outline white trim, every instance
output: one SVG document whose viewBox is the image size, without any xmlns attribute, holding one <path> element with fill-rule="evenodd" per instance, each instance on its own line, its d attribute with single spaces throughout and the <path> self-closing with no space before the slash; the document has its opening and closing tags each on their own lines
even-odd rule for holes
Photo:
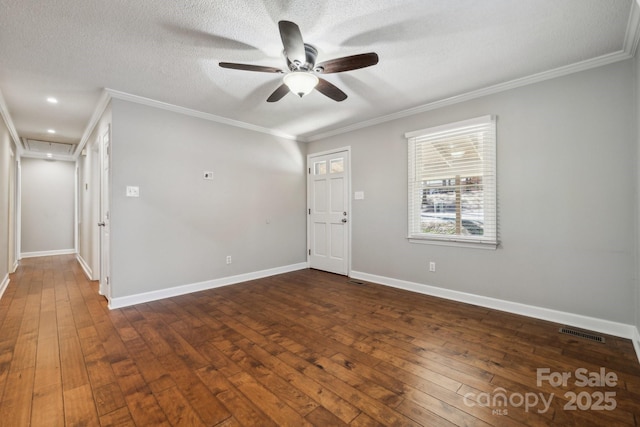
<svg viewBox="0 0 640 427">
<path fill-rule="evenodd" d="M 634 335 L 632 338 L 633 345 L 639 362 L 640 362 L 640 332 L 636 326 L 634 329 Z"/>
<path fill-rule="evenodd" d="M 22 146 L 21 141 L 16 130 L 4 98 L 2 93 L 0 90 L 0 115 L 4 120 L 17 151 L 18 157 L 22 156 L 24 151 Z"/>
<path fill-rule="evenodd" d="M 427 245 L 448 246 L 490 250 L 496 250 L 499 243 L 496 241 L 487 241 L 459 238 L 448 238 L 445 236 L 435 236 L 422 237 L 412 236 L 406 237 L 410 243 Z"/>
<path fill-rule="evenodd" d="M 19 261 L 21 258 L 21 233 L 22 229 L 21 216 L 22 212 L 21 208 L 22 202 L 22 177 L 21 162 L 20 158 L 17 158 L 16 165 L 16 201 L 15 232 L 15 253 L 16 261 Z"/>
<path fill-rule="evenodd" d="M 52 157 L 48 157 L 46 153 L 27 151 L 22 152 L 22 157 L 27 158 L 31 158 L 47 160 L 51 160 L 66 161 L 73 162 L 77 159 L 72 155 L 67 155 L 53 154 Z"/>
<path fill-rule="evenodd" d="M 635 327 L 631 325 L 577 314 L 563 312 L 546 308 L 508 301 L 423 284 L 353 271 L 351 277 L 355 279 L 367 281 L 423 294 L 507 312 L 589 330 L 633 340 Z"/>
<path fill-rule="evenodd" d="M 1 299 L 8 286 L 10 281 L 9 274 L 6 274 L 1 284 L 0 285 L 0 297 Z"/>
<path fill-rule="evenodd" d="M 21 253 L 21 258 L 26 258 L 43 257 L 48 256 L 67 255 L 76 254 L 76 249 L 63 249 L 61 250 L 40 251 L 32 252 L 25 252 Z"/>
<path fill-rule="evenodd" d="M 76 258 L 86 276 L 87 276 L 88 280 L 92 281 L 95 280 L 92 276 L 93 276 L 92 270 L 83 258 L 79 253 L 76 253 Z"/>
<path fill-rule="evenodd" d="M 9 272 L 11 273 L 15 273 L 17 269 L 19 266 L 19 261 L 16 259 L 13 266 L 12 267 L 11 271 Z"/>
<path fill-rule="evenodd" d="M 79 250 L 79 217 L 78 213 L 79 209 L 79 165 L 77 161 L 75 161 L 74 182 L 74 211 L 73 215 L 74 219 L 74 225 L 73 229 L 74 239 L 74 248 L 77 253 Z"/>
<path fill-rule="evenodd" d="M 483 116 L 444 124 L 405 133 L 405 138 L 408 139 L 416 137 L 421 137 L 427 134 L 434 134 L 442 132 L 447 132 L 449 131 L 472 126 L 483 125 L 497 121 L 497 115 L 485 115 Z"/>
<path fill-rule="evenodd" d="M 243 282 L 272 276 L 304 269 L 308 268 L 308 264 L 304 262 L 296 264 L 253 272 L 190 284 L 183 285 L 165 289 L 127 296 L 121 297 L 111 297 L 109 300 L 109 309 L 116 309 L 134 305 L 158 300 L 226 286 Z"/>
<path fill-rule="evenodd" d="M 627 53 L 632 57 L 634 57 L 637 51 L 638 44 L 640 40 L 640 0 L 636 0 L 632 4 L 624 40 L 623 47 L 623 51 Z"/>
<path fill-rule="evenodd" d="M 111 187 L 112 177 L 111 172 L 113 145 L 111 135 L 112 124 L 110 122 L 100 136 L 98 136 L 99 152 L 100 177 L 99 190 L 99 208 L 100 222 L 107 225 L 100 227 L 99 236 L 99 271 L 98 275 L 99 285 L 99 293 L 110 300 L 111 292 L 110 278 L 111 274 L 110 258 L 111 252 L 110 228 L 111 218 Z"/>
<path fill-rule="evenodd" d="M 463 102 L 544 81 L 591 69 L 632 58 L 631 54 L 622 50 L 617 52 L 609 54 L 528 76 L 461 94 L 429 103 L 416 107 L 357 123 L 304 138 L 303 142 L 310 142 L 388 122 L 394 120 L 407 117 Z"/>
<path fill-rule="evenodd" d="M 77 160 L 80 155 L 85 147 L 91 135 L 107 107 L 108 107 L 111 97 L 108 92 L 104 89 L 99 100 L 80 141 L 73 155 L 74 159 Z"/>
<path fill-rule="evenodd" d="M 153 107 L 166 110 L 177 113 L 227 125 L 235 127 L 258 132 L 290 140 L 296 141 L 300 140 L 296 136 L 275 130 L 256 125 L 215 115 L 155 100 L 107 88 L 105 89 L 110 96 L 114 98 Z"/>
</svg>

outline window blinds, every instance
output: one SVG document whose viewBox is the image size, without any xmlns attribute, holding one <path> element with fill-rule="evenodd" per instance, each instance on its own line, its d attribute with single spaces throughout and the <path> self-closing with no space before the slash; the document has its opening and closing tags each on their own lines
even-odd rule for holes
<svg viewBox="0 0 640 427">
<path fill-rule="evenodd" d="M 409 238 L 455 241 L 471 241 L 479 243 L 497 244 L 496 203 L 496 136 L 494 116 L 484 116 L 477 118 L 412 132 L 405 134 L 408 140 L 409 182 Z M 459 230 L 439 233 L 425 232 L 425 222 L 437 220 L 444 221 L 459 221 L 467 224 L 473 235 Z M 457 195 L 456 205 L 449 207 L 450 214 L 437 214 L 438 207 L 429 205 L 428 199 L 434 199 L 428 195 L 448 193 Z M 464 201 L 471 198 L 470 193 L 481 199 L 473 204 Z M 465 196 L 459 196 L 462 191 Z M 456 216 L 463 216 L 457 220 Z M 475 230 L 472 224 L 476 224 Z"/>
</svg>

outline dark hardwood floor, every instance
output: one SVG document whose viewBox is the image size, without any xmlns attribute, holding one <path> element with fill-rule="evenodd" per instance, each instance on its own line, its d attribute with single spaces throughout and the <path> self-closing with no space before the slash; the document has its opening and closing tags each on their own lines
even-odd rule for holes
<svg viewBox="0 0 640 427">
<path fill-rule="evenodd" d="M 640 366 L 630 341 L 606 335 L 604 344 L 557 333 L 560 325 L 371 284 L 351 282 L 348 278 L 312 270 L 306 270 L 112 311 L 71 256 L 24 259 L 0 302 L 0 425 L 14 426 L 172 425 L 179 426 L 412 426 L 521 426 L 607 426 L 640 424 Z"/>
</svg>

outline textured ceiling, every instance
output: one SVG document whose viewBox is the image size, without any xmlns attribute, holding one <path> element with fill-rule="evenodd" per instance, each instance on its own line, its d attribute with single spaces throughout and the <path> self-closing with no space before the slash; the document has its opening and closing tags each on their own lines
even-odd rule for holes
<svg viewBox="0 0 640 427">
<path fill-rule="evenodd" d="M 407 1 L 389 0 L 319 1 L 287 0 L 192 0 L 170 1 L 144 0 L 55 0 L 0 0 L 0 91 L 5 101 L 5 108 L 21 138 L 79 143 L 105 88 L 250 124 L 305 140 L 354 125 L 502 83 L 628 51 L 631 16 L 632 0 L 429 0 Z M 301 99 L 289 93 L 278 103 L 265 103 L 266 98 L 280 85 L 280 75 L 224 69 L 217 65 L 221 60 L 285 68 L 277 22 L 290 19 L 299 25 L 305 41 L 319 49 L 318 61 L 372 51 L 381 57 L 377 66 L 324 77 L 350 96 L 339 104 L 315 91 Z M 57 105 L 46 104 L 47 95 L 60 99 Z M 46 134 L 49 127 L 57 130 L 55 135 Z"/>
</svg>

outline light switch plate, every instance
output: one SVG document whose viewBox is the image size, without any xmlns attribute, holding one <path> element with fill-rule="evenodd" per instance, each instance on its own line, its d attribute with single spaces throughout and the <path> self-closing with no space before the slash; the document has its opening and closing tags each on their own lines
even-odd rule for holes
<svg viewBox="0 0 640 427">
<path fill-rule="evenodd" d="M 354 194 L 354 199 L 357 200 L 363 200 L 364 198 L 364 191 L 356 191 Z"/>
<path fill-rule="evenodd" d="M 203 178 L 206 180 L 212 180 L 214 179 L 214 175 L 213 171 L 204 171 L 203 174 Z"/>
<path fill-rule="evenodd" d="M 129 197 L 139 197 L 139 187 L 137 186 L 127 186 L 126 189 L 126 196 Z"/>
</svg>

